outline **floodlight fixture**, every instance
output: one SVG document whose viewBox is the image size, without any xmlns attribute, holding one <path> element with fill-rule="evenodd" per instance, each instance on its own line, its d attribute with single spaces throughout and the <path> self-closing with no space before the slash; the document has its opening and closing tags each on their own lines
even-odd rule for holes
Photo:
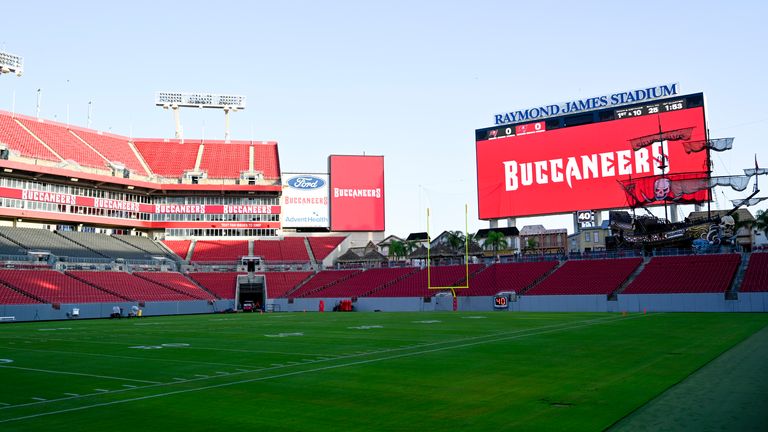
<svg viewBox="0 0 768 432">
<path fill-rule="evenodd" d="M 23 73 L 23 58 L 19 56 L 6 52 L 0 51 L 0 74 L 13 73 L 20 77 Z"/>
<path fill-rule="evenodd" d="M 246 105 L 246 97 L 238 95 L 225 95 L 195 92 L 196 93 L 176 92 L 157 92 L 155 96 L 155 105 L 167 109 L 172 109 L 174 114 L 176 137 L 183 140 L 183 130 L 181 125 L 179 109 L 183 107 L 204 109 L 205 108 L 222 109 L 225 114 L 225 141 L 229 142 L 230 131 L 229 124 L 229 113 L 232 112 L 245 109 Z"/>
</svg>

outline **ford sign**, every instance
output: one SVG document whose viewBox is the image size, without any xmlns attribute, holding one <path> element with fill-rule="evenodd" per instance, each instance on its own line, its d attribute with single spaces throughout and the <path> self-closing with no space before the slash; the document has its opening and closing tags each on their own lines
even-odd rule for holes
<svg viewBox="0 0 768 432">
<path fill-rule="evenodd" d="M 297 189 L 317 189 L 323 187 L 325 184 L 325 180 L 315 176 L 298 176 L 288 179 L 287 184 L 289 187 Z"/>
</svg>

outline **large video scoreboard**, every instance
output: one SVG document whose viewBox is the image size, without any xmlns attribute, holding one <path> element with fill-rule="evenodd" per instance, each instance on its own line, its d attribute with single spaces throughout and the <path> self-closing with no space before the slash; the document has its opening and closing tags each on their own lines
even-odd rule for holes
<svg viewBox="0 0 768 432">
<path fill-rule="evenodd" d="M 538 121 L 514 123 L 476 130 L 476 151 L 479 218 L 485 219 L 566 213 L 586 209 L 596 210 L 627 207 L 627 196 L 620 181 L 662 174 L 707 173 L 706 152 L 685 153 L 683 142 L 704 140 L 707 136 L 703 94 L 699 93 L 648 102 L 543 119 Z M 633 148 L 630 141 L 660 133 L 659 140 L 650 139 L 643 148 Z M 686 131 L 682 139 L 670 139 L 666 131 Z"/>
</svg>

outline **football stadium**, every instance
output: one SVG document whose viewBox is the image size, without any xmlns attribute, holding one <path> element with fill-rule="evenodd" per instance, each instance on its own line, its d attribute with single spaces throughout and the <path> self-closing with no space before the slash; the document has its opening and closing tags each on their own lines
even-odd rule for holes
<svg viewBox="0 0 768 432">
<path fill-rule="evenodd" d="M 678 82 L 585 95 L 566 92 L 566 103 L 546 99 L 502 112 L 483 111 L 484 123 L 464 131 L 463 144 L 472 150 L 474 196 L 461 196 L 463 225 L 432 228 L 443 207 L 413 203 L 389 189 L 393 177 L 404 178 L 399 156 L 387 152 L 339 151 L 330 146 L 315 169 L 285 163 L 302 151 L 277 139 L 245 139 L 229 127 L 255 103 L 249 95 L 157 90 L 145 108 L 173 116 L 173 137 L 143 136 L 140 122 L 126 134 L 91 126 L 91 110 L 84 125 L 54 116 L 41 115 L 42 89 L 37 90 L 36 111 L 17 112 L 15 91 L 11 109 L 0 114 L 0 430 L 389 430 L 764 430 L 768 422 L 768 377 L 762 365 L 768 352 L 768 219 L 762 192 L 768 173 L 757 153 L 741 168 L 718 169 L 724 155 L 741 152 L 738 137 L 714 135 L 712 125 L 719 121 L 703 90 L 683 93 Z M 0 85 L 29 79 L 28 58 L 0 49 Z M 191 136 L 202 113 L 224 113 L 224 137 Z M 406 232 L 392 232 L 387 219 L 418 209 Z M 66 93 L 67 86 L 53 86 L 46 91 Z"/>
</svg>

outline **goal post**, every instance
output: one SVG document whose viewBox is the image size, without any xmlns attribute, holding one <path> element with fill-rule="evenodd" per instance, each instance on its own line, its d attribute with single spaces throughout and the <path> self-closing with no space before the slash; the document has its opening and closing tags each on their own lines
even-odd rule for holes
<svg viewBox="0 0 768 432">
<path fill-rule="evenodd" d="M 431 241 L 432 239 L 430 233 L 430 209 L 426 208 L 427 218 L 427 260 L 426 264 L 427 268 L 427 288 L 430 290 L 444 290 L 449 289 L 451 292 L 455 303 L 456 295 L 456 289 L 465 289 L 469 288 L 469 246 L 468 223 L 468 207 L 466 203 L 464 207 L 465 213 L 464 254 L 465 275 L 464 284 L 461 286 L 433 286 L 431 278 Z"/>
</svg>

